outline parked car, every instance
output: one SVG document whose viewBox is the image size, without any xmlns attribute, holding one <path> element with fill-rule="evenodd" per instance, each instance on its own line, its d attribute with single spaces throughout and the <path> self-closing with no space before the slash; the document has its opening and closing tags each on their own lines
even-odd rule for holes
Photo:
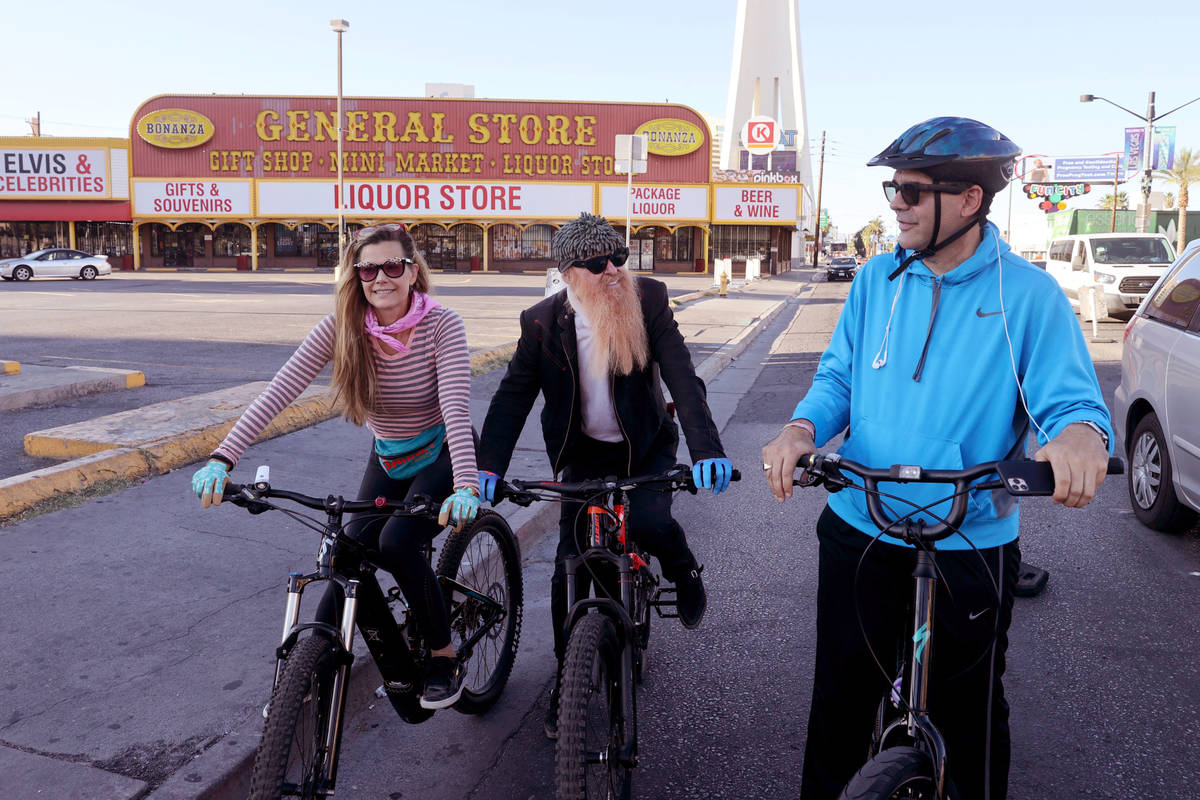
<svg viewBox="0 0 1200 800">
<path fill-rule="evenodd" d="M 840 256 L 833 258 L 827 267 L 827 279 L 831 281 L 844 279 L 848 280 L 852 280 L 856 274 L 858 265 L 856 259 L 850 256 Z"/>
<path fill-rule="evenodd" d="M 1172 245 L 1164 235 L 1149 233 L 1072 234 L 1052 241 L 1048 250 L 1046 268 L 1079 311 L 1082 321 L 1090 321 L 1095 307 L 1100 319 L 1110 316 L 1120 316 L 1123 320 L 1133 313 L 1160 276 L 1167 270 L 1175 256 Z"/>
<path fill-rule="evenodd" d="M 1113 421 L 1119 447 L 1123 447 L 1128 459 L 1127 480 L 1133 511 L 1144 524 L 1156 530 L 1180 530 L 1192 526 L 1200 511 L 1200 295 L 1200 240 L 1193 241 L 1151 290 L 1126 327 L 1121 382 L 1114 395 Z"/>
<path fill-rule="evenodd" d="M 26 281 L 34 277 L 68 277 L 86 280 L 92 280 L 98 276 L 111 274 L 112 268 L 106 256 L 89 254 L 78 250 L 59 248 L 50 248 L 33 252 L 23 257 L 0 260 L 0 278 L 7 280 Z"/>
</svg>

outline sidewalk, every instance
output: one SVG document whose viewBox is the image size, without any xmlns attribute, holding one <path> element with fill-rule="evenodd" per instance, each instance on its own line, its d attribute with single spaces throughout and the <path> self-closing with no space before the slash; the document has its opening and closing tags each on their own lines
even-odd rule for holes
<svg viewBox="0 0 1200 800">
<path fill-rule="evenodd" d="M 287 571 L 312 565 L 318 537 L 280 514 L 249 515 L 232 505 L 203 511 L 190 496 L 190 465 L 122 491 L 1 529 L 0 568 L 14 578 L 0 601 L 9 645 L 0 656 L 0 704 L 9 710 L 0 722 L 0 770 L 5 798 L 46 797 L 142 798 L 214 797 L 229 776 L 238 774 L 256 745 L 269 684 Z M 233 476 L 245 479 L 259 463 L 272 465 L 272 484 L 312 494 L 353 493 L 370 447 L 370 433 L 335 418 L 253 446 Z M 744 287 L 726 298 L 704 297 L 675 310 L 705 380 L 711 380 L 809 283 L 811 272 L 798 271 Z M 535 409 L 520 438 L 510 474 L 531 477 L 549 476 Z M 503 507 L 527 554 L 553 522 L 554 510 L 512 513 Z M 472 419 L 479 426 L 503 370 L 496 369 L 472 379 Z M 689 278 L 698 290 L 712 283 Z M 354 682 L 360 688 L 374 688 L 365 679 Z"/>
</svg>

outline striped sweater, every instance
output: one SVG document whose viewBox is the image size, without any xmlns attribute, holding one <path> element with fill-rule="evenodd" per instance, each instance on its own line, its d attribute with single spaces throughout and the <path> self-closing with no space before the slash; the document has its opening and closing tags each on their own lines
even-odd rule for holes
<svg viewBox="0 0 1200 800">
<path fill-rule="evenodd" d="M 432 310 L 411 332 L 408 353 L 385 354 L 378 339 L 372 337 L 378 386 L 377 407 L 370 412 L 365 424 L 378 439 L 407 439 L 434 425 L 445 423 L 455 486 L 476 486 L 478 481 L 469 407 L 470 363 L 464 324 L 458 314 L 442 305 Z M 275 416 L 299 396 L 333 357 L 335 332 L 334 316 L 329 314 L 310 333 L 261 395 L 250 405 L 214 453 L 235 463 Z"/>
</svg>

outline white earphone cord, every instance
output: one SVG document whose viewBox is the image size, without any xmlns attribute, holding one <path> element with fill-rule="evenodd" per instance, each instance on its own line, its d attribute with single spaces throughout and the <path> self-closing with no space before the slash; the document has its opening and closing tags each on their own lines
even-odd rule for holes
<svg viewBox="0 0 1200 800">
<path fill-rule="evenodd" d="M 1006 339 L 1010 356 L 1010 362 L 1018 390 L 1020 400 L 1029 420 L 1045 442 L 1049 441 L 1049 437 L 1031 413 L 1026 400 L 1016 364 L 1012 341 L 1007 322 L 1006 306 L 1003 295 L 1003 270 L 998 237 L 997 237 L 994 228 L 991 232 L 997 249 L 998 279 L 1001 313 Z"/>
</svg>

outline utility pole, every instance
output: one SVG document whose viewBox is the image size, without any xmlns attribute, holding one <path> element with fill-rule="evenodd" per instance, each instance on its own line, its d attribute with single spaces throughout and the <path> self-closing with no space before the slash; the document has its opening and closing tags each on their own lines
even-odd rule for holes
<svg viewBox="0 0 1200 800">
<path fill-rule="evenodd" d="M 33 118 L 27 119 L 26 121 L 31 127 L 31 135 L 35 137 L 41 137 L 40 122 L 40 111 L 38 111 Z"/>
<path fill-rule="evenodd" d="M 814 269 L 817 267 L 818 258 L 821 246 L 821 234 L 820 219 L 822 199 L 823 177 L 823 166 L 825 150 L 826 133 L 824 130 L 822 134 L 820 159 L 819 164 L 819 172 L 817 204 L 815 222 L 815 244 L 813 254 L 812 265 Z"/>
<path fill-rule="evenodd" d="M 1147 126 L 1143 145 L 1144 169 L 1141 184 L 1143 200 L 1137 219 L 1137 231 L 1141 233 L 1147 232 L 1149 227 L 1149 208 L 1153 174 L 1151 152 L 1154 145 L 1155 99 L 1155 92 L 1149 92 L 1146 120 Z M 1114 187 L 1114 206 L 1115 208 L 1116 191 Z"/>
</svg>

